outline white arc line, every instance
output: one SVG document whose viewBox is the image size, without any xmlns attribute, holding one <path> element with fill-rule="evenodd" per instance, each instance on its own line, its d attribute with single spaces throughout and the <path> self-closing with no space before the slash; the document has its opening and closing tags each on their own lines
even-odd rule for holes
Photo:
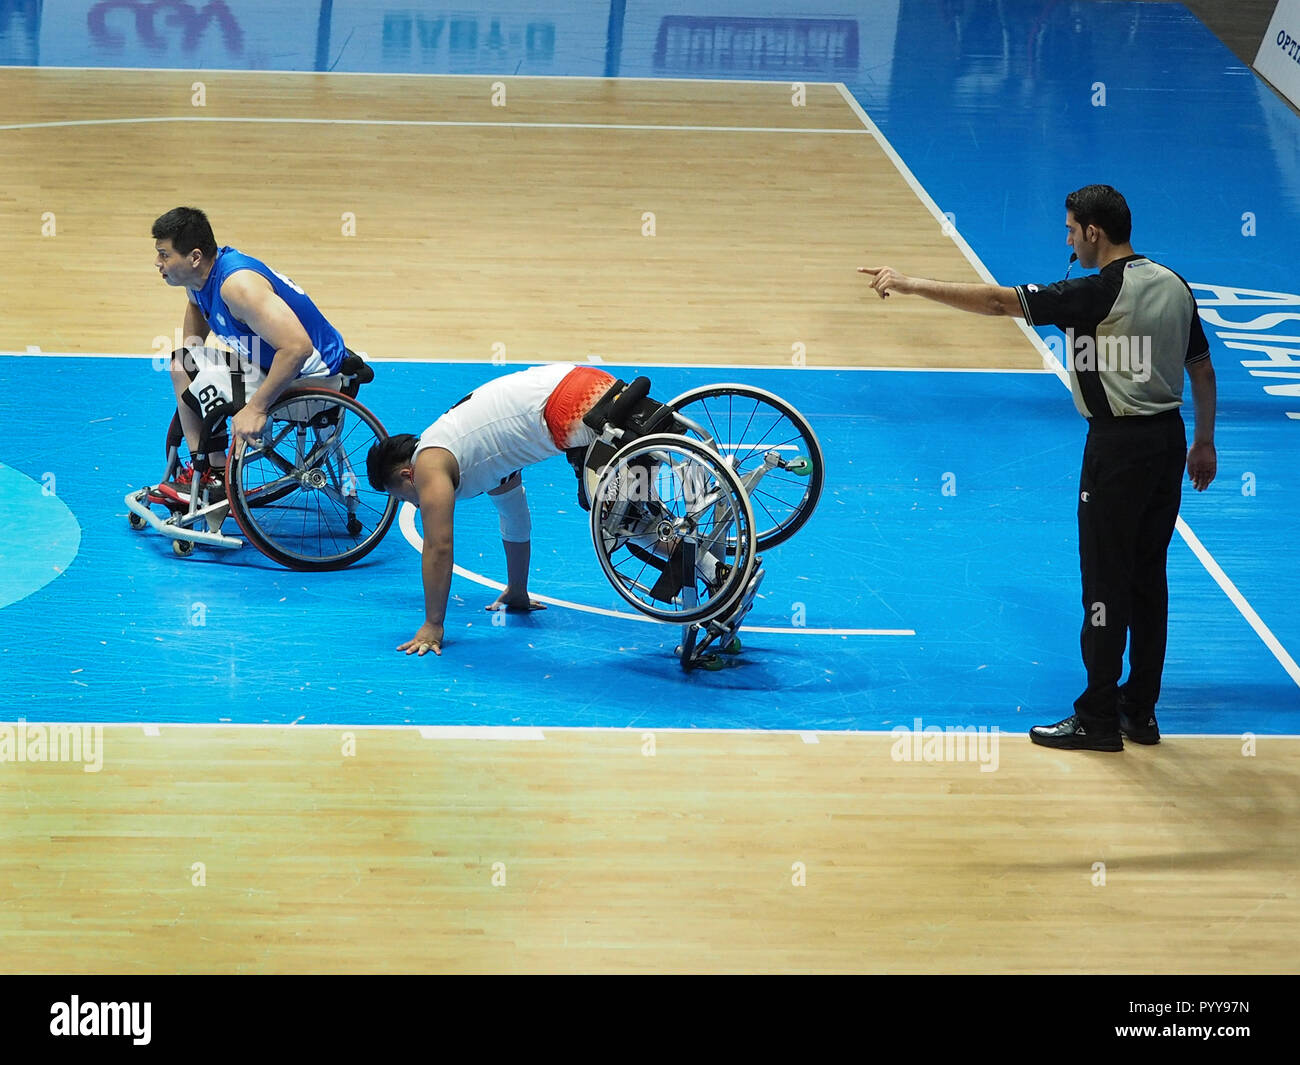
<svg viewBox="0 0 1300 1065">
<path fill-rule="evenodd" d="M 1194 554 L 1296 684 L 1300 687 L 1300 672 L 1295 661 L 1180 516 L 1175 526 Z M 982 279 L 991 284 L 999 284 L 962 236 L 951 226 L 943 213 L 845 86 L 841 83 L 836 86 L 842 96 L 894 165 L 909 186 L 938 222 L 944 225 L 951 238 Z M 1016 322 L 1043 357 L 1045 363 L 1068 388 L 1069 380 L 1068 373 L 1039 336 L 1022 318 L 1014 318 Z"/>
<path fill-rule="evenodd" d="M 797 635 L 881 636 L 916 636 L 915 631 L 910 629 L 859 629 L 743 626 L 742 631 L 770 634 Z M 652 624 L 666 624 L 647 616 L 622 612 L 533 593 L 531 597 L 547 604 L 596 615 Z M 398 524 L 405 538 L 417 552 L 422 551 L 424 541 L 415 526 L 416 509 L 411 503 L 403 503 L 398 513 Z M 452 571 L 462 578 L 497 591 L 504 591 L 505 585 L 455 564 Z"/>
</svg>

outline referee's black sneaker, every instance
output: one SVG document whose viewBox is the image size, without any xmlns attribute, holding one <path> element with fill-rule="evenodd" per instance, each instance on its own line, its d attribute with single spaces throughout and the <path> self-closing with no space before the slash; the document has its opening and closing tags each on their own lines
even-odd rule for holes
<svg viewBox="0 0 1300 1065">
<path fill-rule="evenodd" d="M 1076 714 L 1051 725 L 1033 727 L 1030 731 L 1030 738 L 1035 744 L 1060 749 L 1118 752 L 1123 750 L 1123 740 L 1119 731 L 1108 733 L 1098 733 L 1091 730 L 1079 720 Z"/>
<path fill-rule="evenodd" d="M 1118 709 L 1120 730 L 1123 736 L 1137 743 L 1145 745 L 1154 745 L 1160 743 L 1160 734 L 1155 715 L 1152 711 L 1141 711 L 1134 708 L 1128 708 L 1121 702 Z"/>
</svg>

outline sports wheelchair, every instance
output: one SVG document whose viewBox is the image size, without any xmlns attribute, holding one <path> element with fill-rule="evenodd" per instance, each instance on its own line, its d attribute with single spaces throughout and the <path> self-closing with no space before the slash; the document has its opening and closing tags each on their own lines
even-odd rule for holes
<svg viewBox="0 0 1300 1065">
<path fill-rule="evenodd" d="M 221 532 L 225 518 L 233 516 L 242 535 L 269 558 L 291 569 L 317 571 L 343 568 L 363 558 L 378 545 L 392 524 L 399 501 L 370 487 L 366 475 L 366 457 L 371 445 L 389 436 L 381 422 L 355 398 L 362 384 L 373 380 L 374 372 L 356 353 L 348 352 L 340 368 L 340 389 L 295 384 L 272 403 L 260 444 L 229 456 L 223 495 L 205 484 L 209 451 L 226 438 L 226 421 L 243 406 L 242 378 L 232 370 L 235 402 L 220 402 L 204 416 L 199 449 L 191 458 L 193 470 L 189 499 L 171 499 L 152 485 L 125 495 L 131 529 L 151 528 L 172 539 L 173 553 L 186 558 L 200 545 L 229 549 L 241 548 L 245 540 Z M 181 425 L 175 414 L 166 438 L 167 465 L 161 484 L 173 480 L 180 467 Z M 166 509 L 167 517 L 160 517 L 154 507 Z"/>
<path fill-rule="evenodd" d="M 822 449 L 809 423 L 794 407 L 769 392 L 742 384 L 721 384 L 691 390 L 662 405 L 649 397 L 650 380 L 640 376 L 629 384 L 618 380 L 583 419 L 599 436 L 589 447 L 572 449 L 567 455 L 579 478 L 579 503 L 590 512 L 591 536 L 601 567 L 618 594 L 639 611 L 659 621 L 682 624 L 682 644 L 676 649 L 683 668 L 723 668 L 722 654 L 740 653 L 739 631 L 765 574 L 761 552 L 790 538 L 806 523 L 819 501 L 825 476 Z"/>
</svg>

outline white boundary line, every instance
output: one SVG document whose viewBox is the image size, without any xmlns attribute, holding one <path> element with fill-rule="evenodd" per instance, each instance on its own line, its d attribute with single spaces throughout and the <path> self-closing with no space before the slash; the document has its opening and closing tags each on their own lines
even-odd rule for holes
<svg viewBox="0 0 1300 1065">
<path fill-rule="evenodd" d="M 546 739 L 542 727 L 453 725 L 435 725 L 433 726 L 417 726 L 422 739 L 433 740 L 455 740 L 468 739 L 510 741 L 541 741 Z"/>
<path fill-rule="evenodd" d="M 766 627 L 745 625 L 741 631 L 770 634 L 793 635 L 884 636 L 916 636 L 915 630 L 813 628 L 797 627 Z M 681 623 L 665 622 L 642 615 L 607 609 L 538 594 L 531 597 L 548 604 L 589 614 L 657 625 L 678 625 Z M 422 539 L 415 527 L 416 507 L 405 501 L 399 510 L 398 525 L 405 539 L 418 552 L 422 550 Z M 506 585 L 454 564 L 453 572 L 458 576 L 496 591 L 504 591 Z"/>
<path fill-rule="evenodd" d="M 837 88 L 844 99 L 876 141 L 917 197 L 942 228 L 946 228 L 950 237 L 964 256 L 985 282 L 997 285 L 997 281 L 956 228 L 950 224 L 948 219 L 857 101 L 842 83 L 837 83 Z M 1013 318 L 1013 322 L 1018 325 L 1042 358 L 1045 371 L 1052 372 L 1069 388 L 1069 379 L 1066 370 L 1037 333 L 1022 318 Z"/>
<path fill-rule="evenodd" d="M 647 369 L 773 370 L 795 372 L 818 371 L 829 372 L 966 373 L 999 374 L 1041 374 L 1053 372 L 1047 369 L 1023 368 L 871 366 L 837 365 L 833 364 L 796 366 L 785 363 L 743 363 L 733 362 L 721 364 L 687 362 L 665 363 L 574 358 L 559 360 L 519 361 L 495 362 L 489 358 L 476 357 L 459 359 L 416 356 L 372 356 L 365 352 L 358 352 L 368 363 L 385 364 L 442 365 L 452 366 L 469 365 L 522 368 L 560 362 L 570 362 L 610 368 Z M 151 360 L 168 357 L 167 355 L 135 353 L 109 353 L 0 350 L 0 357 L 61 358 L 94 358 Z"/>
<path fill-rule="evenodd" d="M 380 125 L 405 126 L 457 126 L 519 128 L 651 130 L 673 131 L 871 134 L 920 201 L 941 225 L 948 223 L 945 215 L 842 82 L 831 83 L 862 123 L 863 131 L 846 129 L 763 127 L 666 126 L 617 124 L 473 122 L 466 121 L 281 118 L 235 118 L 211 116 L 172 116 L 0 125 L 0 131 L 77 126 L 186 122 L 245 122 L 271 124 Z M 1181 517 L 1175 526 L 1191 550 L 1292 679 L 1300 687 L 1300 668 Z M 1013 319 L 1043 358 L 1045 366 L 1068 386 L 1067 372 L 1036 332 L 1022 319 Z M 949 226 L 951 239 L 981 277 L 989 284 L 998 283 L 956 228 Z M 750 631 L 771 632 L 914 635 L 913 630 L 832 630 L 755 628 Z M 333 71 L 324 73 L 376 77 L 439 77 L 483 81 L 492 75 L 396 74 L 375 74 Z M 158 73 L 137 68 L 86 67 L 5 67 L 14 70 L 132 71 L 140 73 Z M 652 619 L 539 597 L 549 602 L 591 612 L 643 621 Z M 88 356 L 75 353 L 3 352 L 21 356 L 155 358 L 142 355 Z M 588 75 L 580 80 L 597 80 L 707 82 L 715 79 L 611 79 Z M 213 69 L 205 73 L 320 74 L 314 71 L 237 71 Z M 717 80 L 718 84 L 778 85 L 783 83 L 749 79 Z M 504 587 L 456 566 L 459 575 L 496 588 Z M 895 368 L 852 367 L 817 369 L 891 370 Z M 1034 370 L 985 370 L 981 372 L 1045 372 Z M 961 372 L 930 367 L 930 372 Z M 539 79 L 556 77 L 551 75 L 528 75 Z M 519 75 L 498 75 L 498 80 Z"/>
<path fill-rule="evenodd" d="M 0 720 L 0 726 L 53 727 L 124 729 L 140 729 L 146 737 L 159 738 L 162 729 L 276 729 L 286 731 L 325 730 L 340 732 L 371 731 L 403 731 L 430 732 L 429 739 L 443 738 L 446 733 L 472 731 L 480 738 L 533 740 L 536 734 L 567 733 L 638 733 L 700 735 L 747 735 L 804 737 L 809 736 L 891 737 L 897 739 L 903 735 L 892 730 L 792 729 L 703 727 L 593 726 L 469 726 L 397 724 L 312 723 L 304 724 L 258 722 L 187 722 L 61 721 L 16 718 Z M 1164 732 L 1163 737 L 1168 739 L 1229 740 L 1241 742 L 1243 733 L 1222 734 L 1178 733 Z M 997 736 L 1030 743 L 1027 730 L 999 728 Z M 1250 733 L 1258 740 L 1300 740 L 1300 734 Z M 912 723 L 900 724 L 894 728 L 907 728 L 906 736 L 916 734 Z M 942 728 L 969 727 L 953 725 Z"/>
<path fill-rule="evenodd" d="M 144 74 L 162 73 L 259 75 L 276 74 L 307 76 L 339 76 L 389 78 L 413 78 L 475 81 L 518 80 L 585 81 L 665 83 L 786 86 L 794 79 L 724 79 L 676 77 L 608 77 L 603 75 L 507 74 L 457 74 L 437 72 L 393 72 L 237 69 L 230 68 L 68 66 L 0 65 L 0 73 L 10 70 L 38 71 L 117 72 Z M 804 78 L 799 80 L 803 85 L 839 86 L 839 82 L 815 81 Z M 790 96 L 786 88 L 782 95 Z"/>
<path fill-rule="evenodd" d="M 0 125 L 0 131 L 18 131 L 38 129 L 184 123 L 227 123 L 341 125 L 407 127 L 449 127 L 527 129 L 564 129 L 732 133 L 799 133 L 862 136 L 868 131 L 862 129 L 726 126 L 534 122 L 452 120 L 422 120 L 285 117 L 196 116 L 144 116 L 125 118 L 68 120 Z"/>
<path fill-rule="evenodd" d="M 436 358 L 372 357 L 363 355 L 367 362 L 399 364 L 403 362 L 420 365 L 507 365 L 521 367 L 544 365 L 550 362 L 571 362 L 608 368 L 651 369 L 767 370 L 797 372 L 812 370 L 827 372 L 967 373 L 1002 374 L 1042 374 L 1052 372 L 1046 369 L 1024 368 L 950 367 L 871 366 L 826 364 L 795 366 L 785 363 L 748 363 L 732 362 L 721 364 L 686 362 L 664 363 L 637 361 L 588 360 L 574 359 L 495 363 L 490 359 L 440 359 Z M 95 357 L 83 354 L 78 357 Z M 12 353 L 0 352 L 0 356 Z"/>
<path fill-rule="evenodd" d="M 1176 527 L 1194 554 L 1274 655 L 1296 684 L 1300 686 L 1300 667 L 1261 619 L 1246 599 L 1180 515 L 1176 521 Z"/>
<path fill-rule="evenodd" d="M 1175 526 L 1191 550 L 1297 686 L 1300 686 L 1300 670 L 1295 661 L 1180 516 Z M 845 86 L 841 82 L 836 86 L 844 99 L 875 138 L 906 182 L 939 223 L 947 223 L 946 217 Z M 1051 367 L 1061 381 L 1069 388 L 1068 374 L 1038 334 L 1020 317 L 1014 319 L 1043 357 L 1045 365 Z M 999 284 L 957 230 L 949 226 L 951 238 L 981 277 L 989 284 Z"/>
</svg>

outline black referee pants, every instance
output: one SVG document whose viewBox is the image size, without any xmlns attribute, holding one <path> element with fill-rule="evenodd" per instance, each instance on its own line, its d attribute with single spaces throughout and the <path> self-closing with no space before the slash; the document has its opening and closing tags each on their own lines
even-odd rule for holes
<svg viewBox="0 0 1300 1065">
<path fill-rule="evenodd" d="M 1091 424 L 1083 454 L 1078 507 L 1079 544 L 1084 614 L 1080 648 L 1087 673 L 1087 688 L 1073 706 L 1082 723 L 1095 733 L 1114 733 L 1118 728 L 1117 708 L 1122 699 L 1127 714 L 1138 715 L 1153 711 L 1159 695 L 1166 648 L 1168 611 L 1167 552 L 1178 514 L 1187 453 L 1185 429 L 1180 413 L 1175 410 L 1152 416 L 1130 416 Z M 1119 687 L 1126 642 L 1129 650 L 1129 679 Z"/>
</svg>

